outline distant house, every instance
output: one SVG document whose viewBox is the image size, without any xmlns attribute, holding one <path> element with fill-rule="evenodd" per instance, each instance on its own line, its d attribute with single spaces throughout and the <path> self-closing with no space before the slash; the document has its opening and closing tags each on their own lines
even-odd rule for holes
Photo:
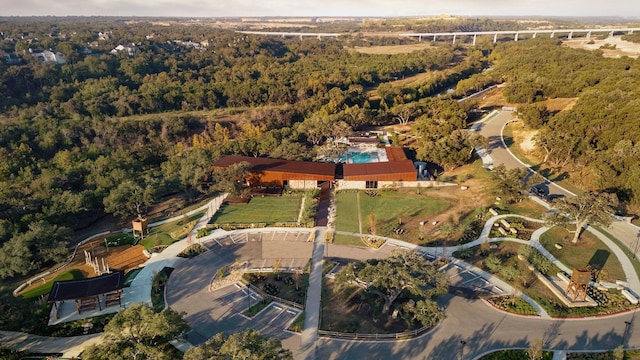
<svg viewBox="0 0 640 360">
<path fill-rule="evenodd" d="M 1 50 L 0 51 L 0 57 L 4 60 L 7 65 L 12 65 L 19 64 L 22 62 L 22 58 L 16 54 L 14 53 L 7 53 Z"/>
<path fill-rule="evenodd" d="M 213 164 L 213 167 L 227 167 L 234 164 L 242 162 L 246 162 L 251 165 L 250 174 L 245 181 L 251 186 L 276 186 L 284 188 L 301 189 L 310 189 L 315 188 L 326 182 L 332 182 L 335 178 L 335 165 L 332 163 L 322 163 L 265 158 L 238 156 L 223 156 Z"/>
<path fill-rule="evenodd" d="M 49 50 L 45 50 L 41 52 L 35 52 L 29 49 L 29 51 L 33 57 L 44 63 L 49 63 L 62 64 L 66 63 L 66 61 L 63 54 L 59 52 L 54 52 Z"/>
<path fill-rule="evenodd" d="M 123 52 L 129 56 L 132 57 L 133 55 L 134 57 L 137 52 L 137 47 L 133 44 L 130 46 L 120 45 L 116 46 L 113 50 L 110 51 L 111 54 L 117 54 Z"/>
<path fill-rule="evenodd" d="M 348 140 L 349 145 L 356 147 L 363 148 L 376 148 L 380 143 L 379 139 L 375 137 L 349 137 Z"/>
</svg>

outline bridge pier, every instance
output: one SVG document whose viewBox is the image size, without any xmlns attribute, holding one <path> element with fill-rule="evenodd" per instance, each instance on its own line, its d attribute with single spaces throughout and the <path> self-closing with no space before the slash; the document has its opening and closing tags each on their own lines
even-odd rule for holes
<svg viewBox="0 0 640 360">
<path fill-rule="evenodd" d="M 535 39 L 537 35 L 537 34 L 535 31 L 532 36 L 533 39 Z"/>
<path fill-rule="evenodd" d="M 629 30 L 628 33 L 629 35 L 633 34 L 633 30 Z"/>
<path fill-rule="evenodd" d="M 423 41 L 422 40 L 422 36 L 420 34 L 418 37 L 419 42 Z"/>
<path fill-rule="evenodd" d="M 609 33 L 609 37 L 613 37 L 614 35 L 614 31 L 612 31 Z"/>
<path fill-rule="evenodd" d="M 569 32 L 568 37 L 568 39 L 572 39 L 573 37 L 573 32 Z"/>
<path fill-rule="evenodd" d="M 473 37 L 473 46 L 474 46 L 476 45 L 477 35 L 478 34 L 474 34 Z"/>
<path fill-rule="evenodd" d="M 437 37 L 437 36 L 435 33 L 433 36 L 433 42 L 435 42 Z"/>
<path fill-rule="evenodd" d="M 518 41 L 519 33 L 517 32 L 516 31 L 514 40 L 517 42 Z"/>
<path fill-rule="evenodd" d="M 591 38 L 591 31 L 589 31 L 588 33 L 587 31 L 586 38 L 589 39 Z"/>
<path fill-rule="evenodd" d="M 494 44 L 497 43 L 497 35 L 499 34 L 495 33 L 494 35 L 493 42 Z"/>
<path fill-rule="evenodd" d="M 550 37 L 550 38 L 554 38 L 555 34 L 555 32 L 551 32 Z"/>
<path fill-rule="evenodd" d="M 454 34 L 453 37 L 453 44 L 455 44 L 456 38 L 456 34 Z"/>
</svg>

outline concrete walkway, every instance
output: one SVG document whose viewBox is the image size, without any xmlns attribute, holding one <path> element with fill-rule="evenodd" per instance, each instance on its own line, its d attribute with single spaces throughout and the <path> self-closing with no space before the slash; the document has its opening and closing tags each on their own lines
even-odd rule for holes
<svg viewBox="0 0 640 360">
<path fill-rule="evenodd" d="M 21 351 L 28 351 L 38 353 L 61 353 L 66 358 L 78 357 L 85 348 L 91 345 L 99 343 L 101 334 L 96 334 L 68 337 L 47 337 L 10 331 L 0 331 L 0 343 L 5 347 Z"/>
<path fill-rule="evenodd" d="M 200 239 L 196 239 L 196 234 L 200 228 L 206 227 L 211 218 L 219 208 L 227 195 L 226 193 L 218 196 L 205 205 L 193 210 L 186 214 L 194 214 L 207 208 L 207 211 L 197 223 L 186 239 L 175 242 L 160 253 L 154 253 L 134 279 L 129 288 L 125 288 L 123 295 L 123 302 L 126 308 L 135 303 L 144 303 L 151 306 L 151 289 L 154 276 L 165 267 L 172 267 L 180 258 L 176 256 L 192 243 L 199 242 L 203 242 L 216 234 L 211 234 L 207 237 Z M 179 220 L 183 217 L 181 216 L 153 224 L 154 226 L 171 221 Z"/>
<path fill-rule="evenodd" d="M 309 278 L 309 286 L 307 292 L 307 297 L 305 307 L 305 317 L 301 342 L 301 351 L 305 359 L 311 360 L 315 359 L 315 349 L 318 336 L 318 332 L 320 321 L 320 309 L 321 301 L 322 281 L 323 259 L 324 255 L 325 229 L 317 227 L 313 250 L 311 268 Z"/>
<path fill-rule="evenodd" d="M 567 355 L 567 351 L 563 350 L 558 350 L 553 352 L 553 356 L 552 360 L 566 360 Z"/>
</svg>

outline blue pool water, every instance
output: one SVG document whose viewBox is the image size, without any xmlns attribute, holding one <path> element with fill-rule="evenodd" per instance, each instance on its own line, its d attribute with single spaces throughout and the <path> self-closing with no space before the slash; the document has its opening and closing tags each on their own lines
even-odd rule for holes
<svg viewBox="0 0 640 360">
<path fill-rule="evenodd" d="M 353 153 L 344 154 L 340 156 L 340 160 L 346 163 L 352 163 L 356 164 L 365 163 L 377 162 L 378 160 L 376 155 L 371 153 L 365 152 L 351 152 Z"/>
</svg>

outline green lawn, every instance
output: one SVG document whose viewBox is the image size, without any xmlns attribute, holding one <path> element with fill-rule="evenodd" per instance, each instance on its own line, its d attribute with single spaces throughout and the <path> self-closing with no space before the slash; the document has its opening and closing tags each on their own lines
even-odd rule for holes
<svg viewBox="0 0 640 360">
<path fill-rule="evenodd" d="M 581 268 L 591 264 L 593 266 L 597 268 L 601 268 L 607 272 L 608 281 L 614 282 L 616 280 L 626 280 L 626 277 L 618 259 L 605 244 L 592 234 L 586 231 L 583 232 L 577 244 L 570 243 L 573 234 L 562 227 L 556 226 L 543 234 L 540 239 L 542 245 L 559 260 L 570 268 Z M 563 248 L 558 250 L 555 246 L 556 242 L 562 244 Z"/>
<path fill-rule="evenodd" d="M 511 213 L 534 218 L 541 219 L 542 215 L 547 209 L 541 205 L 530 199 L 527 198 L 519 202 L 507 205 L 506 210 Z"/>
<path fill-rule="evenodd" d="M 344 245 L 355 246 L 366 247 L 366 246 L 360 238 L 359 236 L 346 235 L 342 234 L 336 234 L 335 237 L 334 244 L 339 245 Z"/>
<path fill-rule="evenodd" d="M 176 221 L 171 222 L 163 224 L 159 226 L 151 227 L 150 230 L 150 234 L 163 233 L 169 234 L 173 232 L 179 231 L 181 229 L 190 222 L 197 221 L 204 215 L 206 211 L 202 211 L 198 212 L 189 216 L 185 216 Z"/>
<path fill-rule="evenodd" d="M 298 197 L 292 196 L 284 196 L 282 197 L 254 197 L 248 204 L 224 204 L 211 220 L 209 224 L 233 224 L 262 223 L 271 224 L 285 222 L 297 222 L 302 200 L 302 196 Z"/>
<path fill-rule="evenodd" d="M 358 217 L 357 192 L 352 190 L 348 190 L 346 191 L 339 191 L 336 195 L 336 231 L 359 232 Z M 335 242 L 338 242 L 337 238 Z"/>
<path fill-rule="evenodd" d="M 62 273 L 56 277 L 52 280 L 39 286 L 24 292 L 21 296 L 26 299 L 37 297 L 49 293 L 55 281 L 59 281 L 79 279 L 84 278 L 83 274 L 80 270 L 76 269 L 72 269 Z"/>
<path fill-rule="evenodd" d="M 176 240 L 166 233 L 162 232 L 163 233 L 157 233 L 149 236 L 140 241 L 139 244 L 143 246 L 147 251 L 157 246 L 161 246 L 170 245 L 176 241 Z"/>
<path fill-rule="evenodd" d="M 132 245 L 136 242 L 132 234 L 122 233 L 118 233 L 108 237 L 105 239 L 108 244 L 108 246 L 113 247 L 125 245 Z M 105 246 L 105 242 L 102 242 L 101 245 Z"/>
<path fill-rule="evenodd" d="M 361 191 L 360 196 L 360 215 L 363 226 L 363 232 L 369 225 L 370 214 L 373 214 L 376 223 L 378 227 L 385 223 L 391 222 L 398 223 L 402 220 L 405 221 L 412 217 L 424 218 L 441 213 L 447 209 L 450 205 L 447 200 L 437 198 L 422 194 L 418 195 L 415 190 L 406 192 L 404 191 L 378 191 L 378 196 L 370 196 Z"/>
<path fill-rule="evenodd" d="M 635 257 L 632 251 L 624 244 L 614 237 L 606 230 L 600 227 L 594 227 L 606 236 L 618 246 L 625 254 L 629 259 L 633 266 L 637 274 L 640 278 L 640 257 Z"/>
</svg>

